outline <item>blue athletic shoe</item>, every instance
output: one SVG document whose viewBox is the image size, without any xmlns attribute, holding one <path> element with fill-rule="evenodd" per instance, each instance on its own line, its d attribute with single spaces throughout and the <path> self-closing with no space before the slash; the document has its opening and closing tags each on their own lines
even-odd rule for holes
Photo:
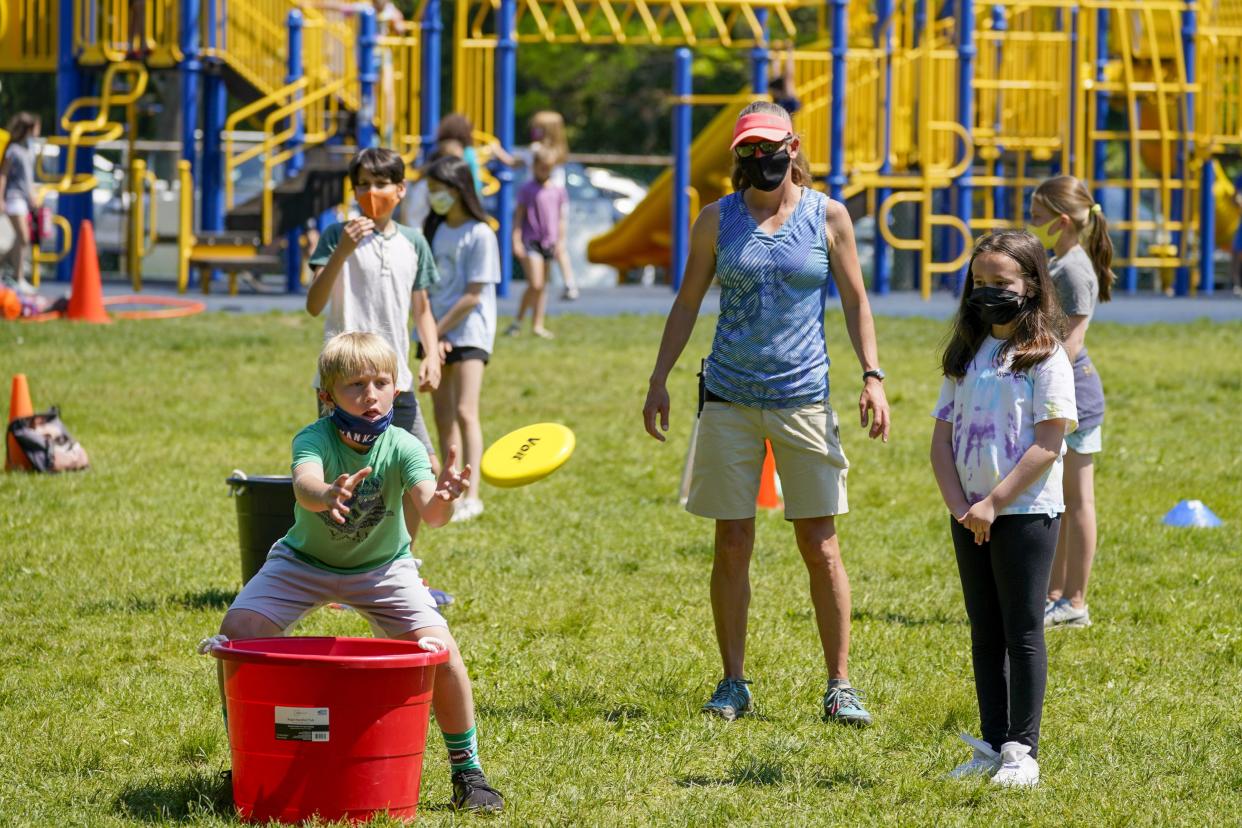
<svg viewBox="0 0 1242 828">
<path fill-rule="evenodd" d="M 710 700 L 701 708 L 702 712 L 718 716 L 728 721 L 733 721 L 738 718 L 753 712 L 753 698 L 748 686 L 751 682 L 745 679 L 733 678 L 725 678 L 718 683 Z"/>
<path fill-rule="evenodd" d="M 829 687 L 823 698 L 824 716 L 828 720 L 861 727 L 869 726 L 872 722 L 871 714 L 861 705 L 862 692 L 850 686 Z"/>
<path fill-rule="evenodd" d="M 454 597 L 450 594 L 438 589 L 429 588 L 429 591 L 435 601 L 437 608 L 446 607 L 454 603 Z"/>
</svg>

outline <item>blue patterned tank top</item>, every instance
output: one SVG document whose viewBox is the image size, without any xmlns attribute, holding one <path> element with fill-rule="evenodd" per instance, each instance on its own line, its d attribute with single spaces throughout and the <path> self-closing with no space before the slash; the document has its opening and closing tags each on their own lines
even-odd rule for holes
<svg viewBox="0 0 1242 828">
<path fill-rule="evenodd" d="M 760 230 L 739 192 L 721 199 L 716 248 L 716 274 L 721 286 L 719 319 L 705 373 L 706 388 L 725 400 L 746 406 L 771 409 L 795 407 L 826 400 L 829 392 L 824 317 L 830 274 L 825 224 L 827 196 L 805 187 L 797 206 L 778 231 L 770 235 Z"/>
</svg>

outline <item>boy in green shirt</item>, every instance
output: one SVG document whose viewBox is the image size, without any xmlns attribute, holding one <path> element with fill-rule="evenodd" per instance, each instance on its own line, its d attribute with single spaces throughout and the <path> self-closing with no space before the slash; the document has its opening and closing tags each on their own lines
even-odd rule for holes
<svg viewBox="0 0 1242 828">
<path fill-rule="evenodd" d="M 471 467 L 455 472 L 456 447 L 451 447 L 438 479 L 433 475 L 427 452 L 418 439 L 402 428 L 390 428 L 396 391 L 397 354 L 376 334 L 352 332 L 335 335 L 327 342 L 319 358 L 320 398 L 330 413 L 299 432 L 294 438 L 292 471 L 296 500 L 294 526 L 271 550 L 262 568 L 244 587 L 225 616 L 219 633 L 230 640 L 277 636 L 318 606 L 335 601 L 351 606 L 391 638 L 421 642 L 428 649 L 448 648 L 451 659 L 436 671 L 432 708 L 449 750 L 453 781 L 453 806 L 459 809 L 501 811 L 504 799 L 487 781 L 479 764 L 471 684 L 457 646 L 428 589 L 422 583 L 410 549 L 411 540 L 403 516 L 403 497 L 416 507 L 423 521 L 435 528 L 450 521 L 454 502 L 471 485 Z"/>
</svg>

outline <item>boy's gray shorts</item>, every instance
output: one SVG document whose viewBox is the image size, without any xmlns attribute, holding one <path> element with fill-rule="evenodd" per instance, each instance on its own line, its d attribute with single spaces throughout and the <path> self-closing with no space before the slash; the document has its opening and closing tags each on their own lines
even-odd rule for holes
<svg viewBox="0 0 1242 828">
<path fill-rule="evenodd" d="M 343 574 L 320 569 L 298 559 L 290 549 L 279 542 L 274 545 L 259 572 L 247 583 L 231 605 L 230 610 L 249 610 L 262 615 L 284 631 L 316 608 L 334 601 L 349 606 L 371 622 L 372 626 L 390 638 L 428 627 L 448 627 L 447 620 L 437 611 L 435 600 L 421 580 L 415 561 L 409 557 L 397 559 L 375 569 L 359 573 Z"/>
</svg>

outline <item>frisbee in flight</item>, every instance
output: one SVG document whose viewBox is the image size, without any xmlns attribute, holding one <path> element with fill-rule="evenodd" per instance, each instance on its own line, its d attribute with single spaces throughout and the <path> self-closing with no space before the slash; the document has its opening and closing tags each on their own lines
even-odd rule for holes
<svg viewBox="0 0 1242 828">
<path fill-rule="evenodd" d="M 572 454 L 575 447 L 575 435 L 569 428 L 558 423 L 538 423 L 515 430 L 495 441 L 485 452 L 481 461 L 481 472 L 484 480 L 493 486 L 508 488 L 523 486 L 544 478 L 562 466 Z"/>
</svg>

